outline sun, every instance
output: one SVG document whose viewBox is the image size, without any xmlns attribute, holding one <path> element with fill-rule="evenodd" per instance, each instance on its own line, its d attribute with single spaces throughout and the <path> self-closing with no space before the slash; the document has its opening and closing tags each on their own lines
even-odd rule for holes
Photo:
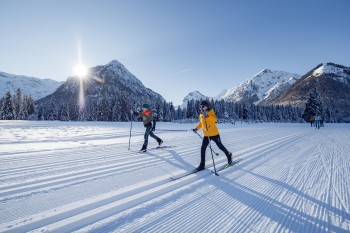
<svg viewBox="0 0 350 233">
<path fill-rule="evenodd" d="M 74 71 L 75 75 L 80 76 L 78 77 L 83 77 L 87 75 L 88 74 L 88 70 L 84 65 L 80 64 L 78 65 L 74 68 Z"/>
</svg>

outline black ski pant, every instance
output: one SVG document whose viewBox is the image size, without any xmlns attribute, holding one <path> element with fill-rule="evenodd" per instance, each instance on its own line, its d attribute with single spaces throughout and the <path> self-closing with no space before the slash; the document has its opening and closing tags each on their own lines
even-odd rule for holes
<svg viewBox="0 0 350 233">
<path fill-rule="evenodd" d="M 144 136 L 144 143 L 143 145 L 147 147 L 148 143 L 148 140 L 149 136 L 150 136 L 155 139 L 156 139 L 158 143 L 161 139 L 154 134 L 152 130 L 152 123 L 147 123 L 149 124 L 145 125 L 146 129 Z"/>
<path fill-rule="evenodd" d="M 217 136 L 209 136 L 211 137 L 205 136 L 203 137 L 201 149 L 201 162 L 204 163 L 205 163 L 206 151 L 206 149 L 209 144 L 210 140 L 214 141 L 218 147 L 218 148 L 224 152 L 227 157 L 229 156 L 229 152 L 222 143 L 220 137 L 220 135 L 215 135 Z"/>
</svg>

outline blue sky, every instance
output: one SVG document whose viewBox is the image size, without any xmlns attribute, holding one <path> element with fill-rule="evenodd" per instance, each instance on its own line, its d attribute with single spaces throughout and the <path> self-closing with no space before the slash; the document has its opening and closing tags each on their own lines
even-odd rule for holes
<svg viewBox="0 0 350 233">
<path fill-rule="evenodd" d="M 197 90 L 208 96 L 216 96 L 224 89 L 229 89 L 246 80 L 265 68 L 304 74 L 322 62 L 332 62 L 350 67 L 350 1 L 346 0 L 219 0 L 215 1 L 211 0 L 82 0 L 0 0 L 0 71 L 11 73 L 63 81 L 74 74 L 73 67 L 79 63 L 79 50 L 83 64 L 89 67 L 106 64 L 116 58 L 147 87 L 159 93 L 167 100 L 179 104 L 189 92 Z"/>
</svg>

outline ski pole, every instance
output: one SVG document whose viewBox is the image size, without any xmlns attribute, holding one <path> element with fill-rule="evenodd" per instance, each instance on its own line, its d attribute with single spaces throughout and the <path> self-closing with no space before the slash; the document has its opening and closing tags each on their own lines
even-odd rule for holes
<svg viewBox="0 0 350 233">
<path fill-rule="evenodd" d="M 211 147 L 211 140 L 209 136 L 208 135 L 209 141 L 209 147 L 211 150 L 212 159 L 213 163 L 214 170 L 215 172 L 213 173 L 217 176 L 219 176 L 219 175 L 216 170 L 215 163 L 213 155 L 214 152 L 218 157 L 219 154 L 214 151 Z M 199 132 L 193 131 L 199 136 L 202 140 L 202 136 L 197 133 Z"/>
<path fill-rule="evenodd" d="M 132 124 L 132 114 L 133 114 L 131 111 L 131 117 L 130 122 L 131 122 L 130 126 L 130 130 L 129 143 L 128 150 L 130 150 L 130 144 L 131 138 Z"/>
<path fill-rule="evenodd" d="M 219 173 L 218 175 L 215 165 L 215 163 L 213 154 L 213 150 L 211 150 L 211 153 L 213 164 L 214 169 L 216 177 L 217 176 L 219 176 Z M 211 149 L 211 140 L 209 136 L 209 146 Z"/>
<path fill-rule="evenodd" d="M 166 129 L 157 129 L 157 131 L 172 131 L 177 132 L 186 131 L 190 131 L 188 130 L 180 130 Z"/>
<path fill-rule="evenodd" d="M 216 170 L 215 161 L 214 160 L 213 151 L 211 147 L 211 141 L 210 136 L 208 136 L 209 142 L 209 146 L 211 150 L 211 152 L 213 164 L 214 169 L 216 177 L 217 176 L 219 176 L 219 175 Z M 206 120 L 204 120 L 206 125 L 206 129 L 208 129 Z M 217 155 L 218 157 L 218 154 Z"/>
<path fill-rule="evenodd" d="M 212 152 L 217 156 L 219 156 L 219 153 L 216 153 L 212 148 L 210 143 L 209 146 L 209 147 L 211 151 Z M 195 131 L 196 134 L 202 139 L 203 139 L 201 135 L 197 133 L 199 132 Z"/>
</svg>

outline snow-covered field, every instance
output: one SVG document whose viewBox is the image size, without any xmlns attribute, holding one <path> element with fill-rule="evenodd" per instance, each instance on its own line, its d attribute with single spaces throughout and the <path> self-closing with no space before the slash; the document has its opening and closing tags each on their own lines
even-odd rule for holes
<svg viewBox="0 0 350 233">
<path fill-rule="evenodd" d="M 128 148 L 130 123 L 0 121 L 0 232 L 163 232 L 350 232 L 350 124 L 328 124 L 318 131 L 307 124 L 218 124 L 223 143 L 233 154 L 235 159 L 243 159 L 240 163 L 220 172 L 220 176 L 215 176 L 209 171 L 213 169 L 209 148 L 207 152 L 207 170 L 173 181 L 169 177 L 185 173 L 199 164 L 201 139 L 190 130 L 195 124 L 175 124 L 158 122 L 156 133 L 170 147 L 150 150 L 142 154 L 136 152 L 141 148 L 144 130 L 142 123 L 134 122 L 130 150 Z M 216 168 L 227 162 L 224 154 L 213 144 L 213 149 L 220 153 L 215 158 Z M 156 142 L 151 137 L 149 147 L 156 147 Z"/>
</svg>

